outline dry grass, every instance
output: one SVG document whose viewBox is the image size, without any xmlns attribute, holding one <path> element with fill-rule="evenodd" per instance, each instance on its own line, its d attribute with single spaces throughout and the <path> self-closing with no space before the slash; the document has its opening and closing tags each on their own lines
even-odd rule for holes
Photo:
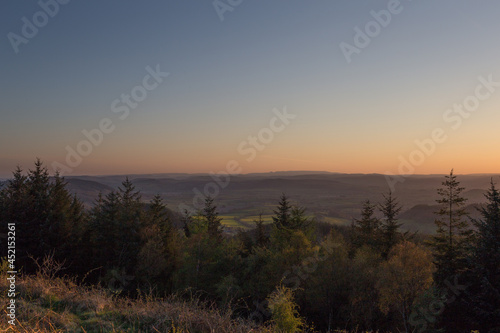
<svg viewBox="0 0 500 333">
<path fill-rule="evenodd" d="M 38 267 L 38 273 L 34 275 L 18 276 L 16 282 L 16 325 L 9 325 L 7 314 L 7 306 L 10 300 L 7 296 L 8 284 L 6 277 L 7 266 L 4 261 L 0 265 L 0 332 L 80 332 L 84 333 L 97 332 L 125 332 L 220 333 L 241 333 L 245 332 L 262 333 L 280 333 L 269 326 L 256 327 L 249 321 L 233 318 L 231 310 L 222 311 L 201 301 L 195 296 L 189 302 L 177 297 L 171 297 L 167 299 L 158 299 L 144 294 L 133 300 L 117 296 L 108 290 L 95 286 L 91 287 L 79 285 L 72 279 L 57 277 L 57 272 L 62 269 L 62 264 L 54 262 L 49 255 Z M 337 329 L 334 333 L 349 333 Z M 357 330 L 351 333 L 366 333 Z"/>
<path fill-rule="evenodd" d="M 0 332 L 171 332 L 175 333 L 188 332 L 219 332 L 223 333 L 236 332 L 272 332 L 266 327 L 255 328 L 247 321 L 232 319 L 230 311 L 223 312 L 194 300 L 190 302 L 172 298 L 165 300 L 142 297 L 136 300 L 119 298 L 102 288 L 78 286 L 73 280 L 46 276 L 41 269 L 37 275 L 18 277 L 17 281 L 16 312 L 16 326 L 9 325 L 6 308 L 9 300 L 7 296 L 7 280 L 2 273 L 0 284 L 1 299 Z"/>
</svg>

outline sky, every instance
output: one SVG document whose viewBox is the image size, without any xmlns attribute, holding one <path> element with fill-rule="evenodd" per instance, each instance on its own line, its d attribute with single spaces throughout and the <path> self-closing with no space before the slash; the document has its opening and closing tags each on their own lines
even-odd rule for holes
<svg viewBox="0 0 500 333">
<path fill-rule="evenodd" d="M 458 0 L 322 1 L 235 0 L 197 1 L 100 1 L 52 0 L 30 1 L 4 0 L 0 6 L 0 116 L 0 177 L 8 177 L 17 165 L 29 170 L 36 158 L 42 159 L 52 173 L 56 168 L 66 175 L 95 175 L 104 174 L 241 172 L 245 173 L 290 170 L 316 170 L 336 172 L 410 174 L 446 173 L 453 167 L 457 173 L 500 173 L 500 158 L 497 153 L 500 140 L 500 47 L 498 42 L 500 2 L 491 0 L 479 2 Z"/>
</svg>

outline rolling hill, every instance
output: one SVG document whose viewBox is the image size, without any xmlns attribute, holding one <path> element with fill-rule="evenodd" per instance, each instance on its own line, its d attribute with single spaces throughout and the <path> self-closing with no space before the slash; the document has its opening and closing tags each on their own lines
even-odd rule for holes
<svg viewBox="0 0 500 333">
<path fill-rule="evenodd" d="M 362 202 L 368 200 L 375 203 L 383 200 L 382 194 L 387 193 L 389 189 L 385 176 L 378 174 L 346 174 L 319 172 L 277 172 L 275 173 L 251 174 L 231 176 L 229 183 L 223 188 L 217 185 L 213 177 L 206 174 L 179 174 L 133 175 L 129 176 L 137 189 L 141 191 L 143 200 L 147 201 L 157 194 L 161 195 L 171 210 L 178 211 L 181 204 L 186 205 L 194 209 L 198 208 L 192 202 L 201 202 L 201 195 L 206 189 L 212 193 L 216 193 L 216 199 L 221 215 L 228 217 L 226 222 L 229 228 L 248 228 L 253 218 L 260 213 L 271 215 L 280 195 L 284 193 L 296 204 L 306 207 L 309 214 L 322 221 L 340 224 L 349 224 L 352 219 L 358 217 Z M 404 182 L 397 184 L 395 194 L 403 208 L 400 218 L 406 229 L 432 233 L 434 229 L 434 214 L 437 196 L 436 190 L 444 179 L 443 175 L 417 175 L 406 177 Z M 113 176 L 71 176 L 66 178 L 69 190 L 79 195 L 88 208 L 100 192 L 105 194 L 118 187 L 125 178 L 122 174 Z M 457 177 L 465 188 L 464 195 L 468 200 L 468 210 L 475 215 L 474 205 L 483 202 L 483 195 L 488 187 L 491 179 L 499 178 L 498 175 L 462 175 Z"/>
</svg>

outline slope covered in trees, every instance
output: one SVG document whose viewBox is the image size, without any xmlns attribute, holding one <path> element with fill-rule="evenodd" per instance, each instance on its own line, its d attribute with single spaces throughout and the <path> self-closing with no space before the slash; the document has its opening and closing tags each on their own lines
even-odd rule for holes
<svg viewBox="0 0 500 333">
<path fill-rule="evenodd" d="M 37 161 L 33 170 L 25 172 L 18 168 L 0 193 L 0 217 L 2 233 L 6 233 L 8 223 L 16 224 L 16 261 L 27 281 L 39 268 L 36 263 L 48 257 L 61 264 L 65 269 L 51 276 L 55 283 L 63 274 L 86 286 L 98 286 L 102 292 L 118 299 L 140 299 L 145 292 L 153 298 L 174 295 L 180 299 L 196 299 L 230 311 L 232 319 L 242 318 L 254 326 L 284 332 L 349 330 L 391 332 L 431 332 L 443 329 L 447 332 L 499 332 L 500 196 L 493 182 L 486 196 L 486 203 L 480 210 L 481 218 L 470 223 L 464 211 L 463 191 L 456 176 L 450 173 L 438 191 L 441 208 L 436 214 L 436 233 L 431 236 L 403 233 L 398 215 L 401 208 L 394 193 L 386 193 L 380 203 L 365 202 L 360 205 L 361 217 L 353 221 L 351 228 L 320 224 L 308 215 L 306 208 L 294 203 L 284 194 L 277 198 L 271 225 L 265 225 L 260 218 L 255 221 L 256 229 L 231 235 L 223 231 L 216 198 L 206 197 L 204 208 L 192 216 L 186 211 L 179 226 L 173 223 L 174 217 L 159 194 L 146 202 L 127 177 L 116 190 L 100 195 L 90 209 L 85 209 L 77 197 L 70 194 L 62 177 L 55 175 L 51 177 L 41 162 Z M 7 248 L 2 240 L 1 255 L 5 257 Z"/>
</svg>

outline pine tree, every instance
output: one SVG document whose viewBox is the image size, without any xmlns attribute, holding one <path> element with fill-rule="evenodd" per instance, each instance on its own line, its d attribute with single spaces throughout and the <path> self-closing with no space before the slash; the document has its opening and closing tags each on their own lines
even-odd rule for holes
<svg viewBox="0 0 500 333">
<path fill-rule="evenodd" d="M 104 200 L 103 193 L 100 191 L 97 196 L 92 207 L 89 212 L 89 218 L 92 220 L 97 220 L 103 213 L 103 208 Z"/>
<path fill-rule="evenodd" d="M 307 217 L 306 214 L 306 208 L 297 206 L 292 206 L 290 220 L 290 229 L 296 231 L 302 231 L 306 237 L 312 240 L 313 235 L 314 231 L 314 220 Z"/>
<path fill-rule="evenodd" d="M 110 191 L 102 201 L 101 215 L 96 216 L 96 223 L 97 227 L 94 231 L 96 235 L 96 238 L 94 247 L 98 250 L 99 254 L 97 257 L 104 268 L 119 267 L 121 262 L 122 246 L 121 247 L 122 237 L 122 229 L 119 223 L 120 211 L 120 204 L 119 195 L 114 191 Z"/>
<path fill-rule="evenodd" d="M 217 207 L 214 203 L 212 197 L 208 196 L 205 200 L 205 206 L 202 215 L 205 221 L 209 237 L 214 240 L 221 240 L 222 238 L 223 228 L 221 223 L 222 219 L 217 211 Z"/>
<path fill-rule="evenodd" d="M 49 192 L 50 188 L 49 179 L 49 174 L 47 168 L 43 164 L 39 158 L 35 163 L 35 169 L 28 172 L 27 182 L 29 199 L 30 204 L 26 207 L 27 213 L 26 225 L 29 236 L 27 235 L 32 245 L 26 249 L 29 254 L 35 257 L 42 257 L 50 251 L 50 246 L 46 237 L 50 231 L 46 229 L 50 227 L 49 221 L 50 199 Z"/>
<path fill-rule="evenodd" d="M 374 216 L 376 206 L 367 199 L 363 204 L 361 212 L 361 219 L 354 219 L 351 227 L 352 229 L 351 240 L 352 252 L 361 247 L 366 245 L 374 249 L 378 249 L 380 245 L 380 227 L 381 223 L 379 219 Z"/>
<path fill-rule="evenodd" d="M 383 256 L 386 257 L 394 245 L 398 244 L 399 238 L 399 229 L 402 224 L 398 222 L 397 217 L 402 208 L 397 201 L 392 195 L 392 191 L 389 191 L 388 195 L 383 195 L 384 203 L 378 205 L 379 211 L 383 214 L 383 218 L 381 227 L 382 231 L 382 244 Z"/>
<path fill-rule="evenodd" d="M 150 202 L 148 211 L 147 212 L 147 220 L 149 221 L 149 225 L 156 225 L 160 231 L 161 238 L 164 245 L 163 252 L 165 256 L 170 257 L 174 255 L 176 251 L 177 241 L 177 233 L 172 223 L 171 218 L 163 201 L 160 195 L 156 195 Z"/>
<path fill-rule="evenodd" d="M 89 271 L 88 263 L 89 261 L 85 259 L 88 255 L 87 249 L 89 245 L 85 238 L 85 236 L 88 226 L 88 216 L 83 204 L 77 197 L 74 193 L 69 209 L 70 223 L 66 223 L 71 227 L 69 240 L 66 240 L 66 243 L 70 243 L 71 254 L 71 258 L 75 266 L 69 268 L 74 272 L 83 275 Z"/>
<path fill-rule="evenodd" d="M 86 237 L 89 241 L 90 267 L 92 270 L 100 267 L 103 274 L 110 269 L 119 267 L 121 263 L 122 247 L 122 232 L 124 231 L 120 226 L 120 203 L 119 196 L 116 191 L 112 191 L 103 197 L 100 193 L 91 211 L 90 216 L 89 226 Z"/>
<path fill-rule="evenodd" d="M 277 250 L 281 250 L 288 246 L 296 225 L 300 224 L 301 216 L 297 216 L 300 212 L 295 210 L 295 215 L 293 217 L 294 209 L 287 197 L 283 192 L 280 198 L 278 205 L 275 211 L 274 209 L 273 223 L 271 231 L 270 244 Z"/>
<path fill-rule="evenodd" d="M 6 186 L 4 186 L 0 192 L 0 209 L 1 233 L 7 235 L 7 229 L 8 223 L 12 223 L 16 224 L 16 229 L 18 234 L 29 232 L 26 223 L 27 218 L 25 209 L 28 205 L 27 178 L 23 173 L 19 165 L 13 173 L 13 178 L 8 181 Z M 19 237 L 17 240 L 17 258 L 18 263 L 25 263 L 28 259 L 27 254 L 25 250 L 32 246 L 27 238 Z M 4 258 L 7 254 L 7 244 L 2 242 L 1 255 Z"/>
<path fill-rule="evenodd" d="M 290 228 L 291 222 L 291 211 L 292 207 L 286 195 L 283 193 L 280 198 L 278 205 L 277 210 L 274 211 L 275 216 L 272 217 L 274 226 L 278 229 Z"/>
<path fill-rule="evenodd" d="M 18 166 L 13 173 L 13 178 L 8 181 L 6 186 L 1 190 L 2 210 L 2 221 L 15 223 L 26 219 L 24 210 L 27 198 L 27 177 L 22 173 L 22 169 Z"/>
<path fill-rule="evenodd" d="M 292 205 L 289 201 L 288 197 L 284 194 L 282 194 L 277 208 L 274 212 L 275 216 L 272 217 L 273 223 L 274 228 L 280 231 L 290 232 L 295 231 L 302 231 L 305 235 L 310 236 L 313 230 L 313 222 L 306 216 L 305 212 L 305 208 L 297 206 Z"/>
<path fill-rule="evenodd" d="M 143 208 L 140 200 L 141 196 L 127 177 L 117 191 L 112 191 L 105 196 L 99 195 L 94 206 L 91 210 L 89 224 L 84 238 L 88 239 L 90 244 L 91 269 L 100 268 L 100 277 L 105 285 L 116 279 L 116 274 L 127 276 L 131 275 L 137 269 L 137 256 L 141 248 L 141 240 L 140 229 L 143 216 Z M 129 290 L 133 289 L 133 284 L 126 284 Z"/>
<path fill-rule="evenodd" d="M 138 254 L 137 271 L 138 278 L 150 285 L 154 284 L 161 290 L 171 292 L 173 287 L 172 284 L 172 278 L 173 274 L 178 267 L 179 247 L 176 231 L 173 226 L 165 204 L 160 196 L 156 195 L 150 202 L 143 221 L 141 231 L 142 241 L 141 248 Z"/>
<path fill-rule="evenodd" d="M 80 260 L 78 253 L 81 253 L 80 246 L 80 240 L 82 228 L 85 221 L 85 214 L 82 203 L 74 196 L 69 193 L 65 179 L 56 172 L 49 185 L 49 208 L 48 217 L 45 223 L 41 225 L 42 238 L 46 254 L 53 251 L 55 260 L 61 262 L 65 262 L 66 267 L 70 268 L 74 271 L 78 271 L 78 267 L 74 267 Z"/>
<path fill-rule="evenodd" d="M 129 179 L 127 176 L 125 180 L 122 184 L 118 189 L 118 199 L 120 203 L 120 214 L 119 218 L 121 227 L 127 230 L 129 235 L 133 235 L 137 236 L 140 225 L 141 218 L 142 213 L 141 196 L 140 192 L 135 190 L 135 187 Z M 129 239 L 130 242 L 134 239 Z"/>
<path fill-rule="evenodd" d="M 55 254 L 55 258 L 61 261 L 69 257 L 70 251 L 72 228 L 72 223 L 70 213 L 72 198 L 66 188 L 67 183 L 65 181 L 58 173 L 56 173 L 53 180 L 50 185 L 48 193 L 50 201 L 49 204 L 49 210 L 47 220 L 42 223 L 41 228 L 42 235 L 41 236 L 46 252 L 50 251 L 52 249 L 59 249 Z"/>
<path fill-rule="evenodd" d="M 84 218 L 83 207 L 71 196 L 66 188 L 66 182 L 57 172 L 53 178 L 50 178 L 47 168 L 43 166 L 42 161 L 38 158 L 35 162 L 35 169 L 29 171 L 26 177 L 22 174 L 22 170 L 18 167 L 14 173 L 13 178 L 0 193 L 2 222 L 15 222 L 18 233 L 24 235 L 18 239 L 18 263 L 24 267 L 24 272 L 31 273 L 35 267 L 32 257 L 36 260 L 50 254 L 59 262 L 66 261 L 67 266 L 71 266 L 77 244 L 77 226 Z"/>
<path fill-rule="evenodd" d="M 135 190 L 135 187 L 128 177 L 126 177 L 125 181 L 122 182 L 122 186 L 118 188 L 119 192 L 119 195 L 122 207 L 126 210 L 121 212 L 124 214 L 130 213 L 133 214 L 137 214 L 137 209 L 140 204 L 141 196 L 140 192 Z"/>
<path fill-rule="evenodd" d="M 469 259 L 469 263 L 470 271 L 467 275 L 469 287 L 466 290 L 469 302 L 465 302 L 468 310 L 467 314 L 473 322 L 473 328 L 483 332 L 489 332 L 500 331 L 500 193 L 491 180 L 491 185 L 485 196 L 487 200 L 487 204 L 479 209 L 482 218 L 478 220 L 473 221 L 477 230 L 475 234 L 476 241 Z"/>
<path fill-rule="evenodd" d="M 451 170 L 450 174 L 445 177 L 445 181 L 442 182 L 442 188 L 438 189 L 438 194 L 442 197 L 437 202 L 441 206 L 440 210 L 436 212 L 437 216 L 435 223 L 437 227 L 437 234 L 432 237 L 431 244 L 434 250 L 434 262 L 437 269 L 434 275 L 434 279 L 438 287 L 444 287 L 445 280 L 449 279 L 463 271 L 465 267 L 465 261 L 471 240 L 472 232 L 466 219 L 467 215 L 465 208 L 466 198 L 462 197 L 463 188 Z"/>
<path fill-rule="evenodd" d="M 103 264 L 109 261 L 110 251 L 113 251 L 113 246 L 111 243 L 115 241 L 114 239 L 106 239 L 112 228 L 105 223 L 105 198 L 102 192 L 99 192 L 91 208 L 88 213 L 88 220 L 81 231 L 80 261 L 82 269 L 87 270 L 83 273 L 92 272 L 91 276 L 86 276 L 88 280 L 92 280 L 98 274 L 97 269 L 100 268 L 103 270 Z"/>
<path fill-rule="evenodd" d="M 119 257 L 119 267 L 123 267 L 129 272 L 135 269 L 137 254 L 140 248 L 140 235 L 139 233 L 143 210 L 141 202 L 141 196 L 140 192 L 135 190 L 135 187 L 127 176 L 124 182 L 122 182 L 122 186 L 118 188 L 119 212 L 118 228 L 116 231 L 119 236 L 120 252 Z"/>
<path fill-rule="evenodd" d="M 146 225 L 159 225 L 164 233 L 170 233 L 173 228 L 164 203 L 160 195 L 155 195 L 151 201 L 150 201 L 147 213 Z"/>
<path fill-rule="evenodd" d="M 75 229 L 80 238 L 86 227 L 87 219 L 87 215 L 85 211 L 84 205 L 78 198 L 75 193 L 71 202 L 70 209 L 70 215 L 73 219 L 73 223 L 72 228 Z"/>
</svg>

